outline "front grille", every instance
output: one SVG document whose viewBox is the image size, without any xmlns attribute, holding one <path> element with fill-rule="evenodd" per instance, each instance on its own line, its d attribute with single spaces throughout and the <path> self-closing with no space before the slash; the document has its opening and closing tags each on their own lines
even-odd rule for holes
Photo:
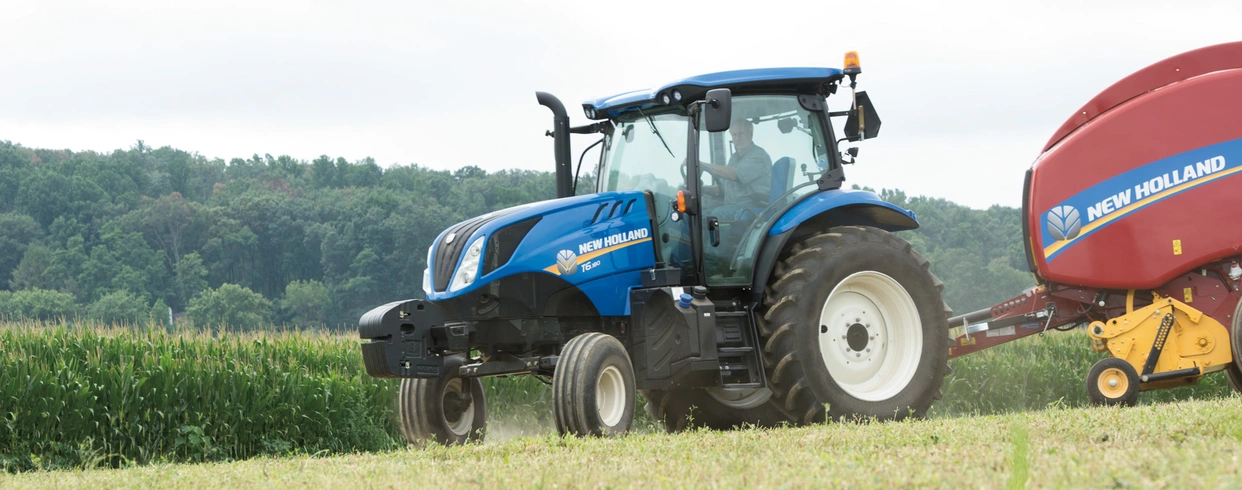
<svg viewBox="0 0 1242 490">
<path fill-rule="evenodd" d="M 521 208 L 512 209 L 499 211 L 472 219 L 452 226 L 436 246 L 434 257 L 433 273 L 434 289 L 438 292 L 442 292 L 447 289 L 459 258 L 464 250 L 469 245 L 471 236 L 480 228 L 490 222 L 516 211 Z M 451 243 L 445 243 L 449 235 L 454 237 Z"/>
</svg>

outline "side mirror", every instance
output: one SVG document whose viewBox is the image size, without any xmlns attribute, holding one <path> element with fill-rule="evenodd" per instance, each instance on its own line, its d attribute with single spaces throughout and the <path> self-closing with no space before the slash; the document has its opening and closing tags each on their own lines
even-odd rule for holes
<svg viewBox="0 0 1242 490">
<path fill-rule="evenodd" d="M 858 147 L 851 147 L 842 154 L 842 164 L 851 164 L 855 163 L 859 151 Z"/>
<path fill-rule="evenodd" d="M 715 89 L 707 91 L 703 105 L 704 111 L 705 129 L 710 132 L 719 132 L 728 130 L 731 122 L 731 91 L 728 89 Z"/>
<path fill-rule="evenodd" d="M 877 137 L 881 124 L 880 119 L 866 92 L 857 92 L 855 96 L 856 107 L 850 111 L 844 130 L 846 138 L 852 142 Z"/>
</svg>

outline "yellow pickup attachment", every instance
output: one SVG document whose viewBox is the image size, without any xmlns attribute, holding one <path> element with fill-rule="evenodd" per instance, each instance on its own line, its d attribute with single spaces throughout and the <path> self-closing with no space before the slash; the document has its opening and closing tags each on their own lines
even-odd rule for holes
<svg viewBox="0 0 1242 490">
<path fill-rule="evenodd" d="M 1093 322 L 1088 329 L 1094 348 L 1099 351 L 1107 350 L 1113 357 L 1124 360 L 1133 366 L 1141 384 L 1141 390 L 1157 389 L 1179 386 L 1194 382 L 1203 374 L 1225 369 L 1233 361 L 1228 331 L 1215 319 L 1180 301 L 1153 293 L 1154 300 L 1151 305 L 1135 310 L 1133 306 L 1133 290 L 1127 296 L 1127 314 L 1101 322 Z M 1159 374 L 1188 370 L 1193 374 L 1171 378 Z M 1159 344 L 1160 350 L 1152 349 Z M 1149 359 L 1155 353 L 1156 359 Z"/>
</svg>

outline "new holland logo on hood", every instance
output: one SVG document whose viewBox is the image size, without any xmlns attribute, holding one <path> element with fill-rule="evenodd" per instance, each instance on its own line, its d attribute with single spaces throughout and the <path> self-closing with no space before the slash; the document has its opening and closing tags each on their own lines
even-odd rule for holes
<svg viewBox="0 0 1242 490">
<path fill-rule="evenodd" d="M 558 275 L 572 275 L 580 269 L 584 271 L 595 267 L 591 260 L 614 251 L 636 244 L 650 241 L 650 231 L 645 227 L 614 234 L 580 243 L 576 254 L 571 250 L 562 250 L 558 253 L 554 264 L 545 268 L 545 271 Z"/>
</svg>

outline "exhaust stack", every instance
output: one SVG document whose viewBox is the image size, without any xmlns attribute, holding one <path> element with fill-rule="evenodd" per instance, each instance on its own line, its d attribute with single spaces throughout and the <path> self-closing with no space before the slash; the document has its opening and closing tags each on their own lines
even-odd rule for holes
<svg viewBox="0 0 1242 490">
<path fill-rule="evenodd" d="M 537 99 L 539 104 L 549 108 L 554 113 L 554 123 L 553 130 L 548 134 L 554 138 L 554 152 L 556 172 L 556 185 L 558 198 L 570 197 L 572 193 L 573 181 L 570 151 L 570 137 L 569 118 L 561 101 L 552 94 L 544 92 L 536 92 Z"/>
</svg>

